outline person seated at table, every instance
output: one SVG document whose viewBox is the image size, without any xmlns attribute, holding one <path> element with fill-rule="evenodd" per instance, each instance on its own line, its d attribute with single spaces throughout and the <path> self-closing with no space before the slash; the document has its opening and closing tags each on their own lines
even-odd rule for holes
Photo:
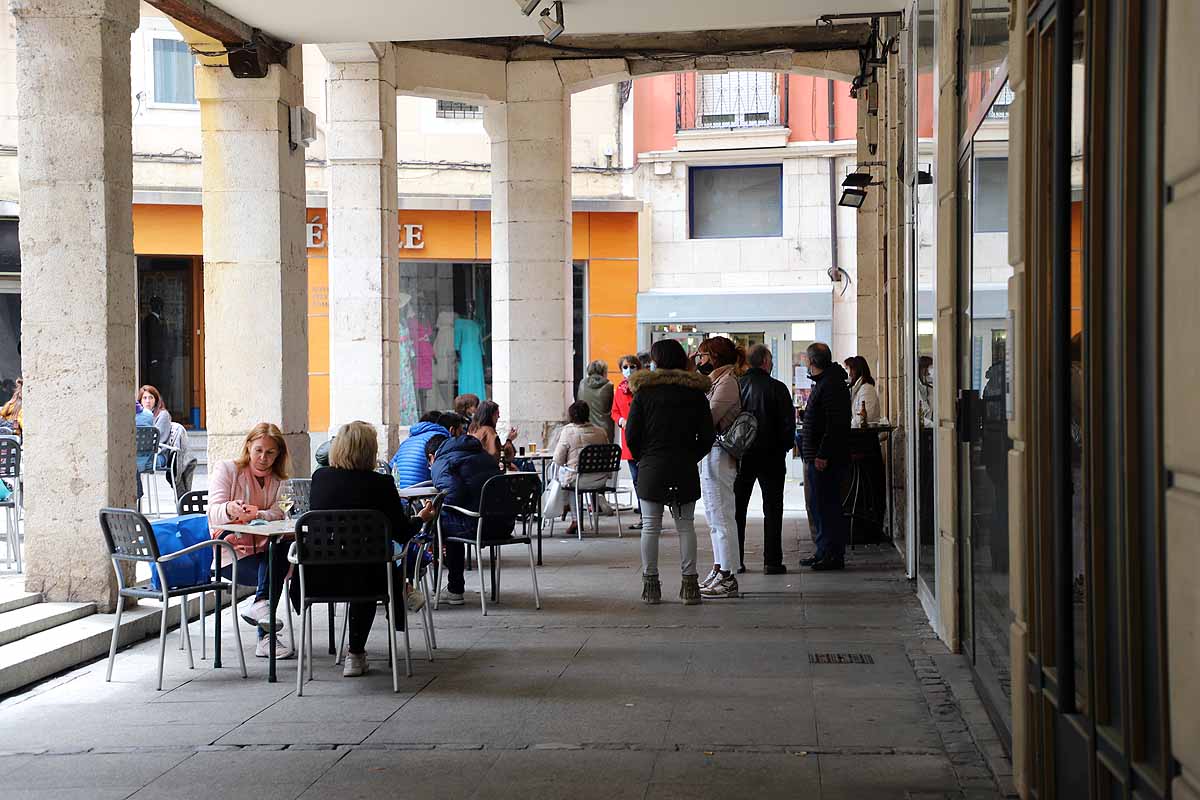
<svg viewBox="0 0 1200 800">
<path fill-rule="evenodd" d="M 282 433 L 274 424 L 263 422 L 254 426 L 245 437 L 238 459 L 216 462 L 209 483 L 209 503 L 207 512 L 212 536 L 219 539 L 225 533 L 222 526 L 230 524 L 248 524 L 256 520 L 277 521 L 286 517 L 277 504 L 281 483 L 289 477 L 288 449 Z M 239 579 L 246 576 L 248 585 L 257 585 L 254 601 L 241 614 L 243 619 L 258 629 L 257 657 L 268 658 L 269 642 L 266 632 L 270 611 L 268 599 L 273 594 L 277 603 L 289 568 L 286 546 L 275 546 L 274 552 L 273 575 L 268 564 L 268 540 L 265 536 L 231 533 L 223 537 L 235 547 L 239 564 Z M 284 644 L 276 632 L 277 658 L 292 658 L 294 654 L 291 643 Z M 222 576 L 231 575 L 231 565 L 222 567 Z"/>
<path fill-rule="evenodd" d="M 512 443 L 518 434 L 517 428 L 510 428 L 505 439 L 501 441 L 497 431 L 500 415 L 500 406 L 493 401 L 487 400 L 480 403 L 471 421 L 469 433 L 480 441 L 484 449 L 498 463 L 502 461 L 511 463 L 516 451 Z"/>
<path fill-rule="evenodd" d="M 856 428 L 879 423 L 880 419 L 880 398 L 867 361 L 861 354 L 846 358 L 845 364 L 849 378 L 851 395 L 851 427 Z"/>
<path fill-rule="evenodd" d="M 472 393 L 458 395 L 454 400 L 454 412 L 468 420 L 472 418 L 480 403 L 480 398 L 476 395 Z"/>
<path fill-rule="evenodd" d="M 419 422 L 410 429 L 408 437 L 401 442 L 397 450 L 390 460 L 390 464 L 396 487 L 405 488 L 430 480 L 428 462 L 425 456 L 425 445 L 433 436 L 449 436 L 449 431 L 439 423 L 443 413 L 436 411 L 431 411 L 421 418 Z"/>
<path fill-rule="evenodd" d="M 152 424 L 159 432 L 159 444 L 166 444 L 170 436 L 172 419 L 170 414 L 164 406 L 160 392 L 156 387 L 147 384 L 140 387 L 137 400 L 141 407 L 152 414 Z M 166 458 L 165 454 L 160 453 L 158 457 L 158 467 L 161 469 L 166 467 Z"/>
<path fill-rule="evenodd" d="M 431 468 L 433 483 L 436 488 L 447 493 L 444 502 L 446 506 L 455 506 L 471 511 L 478 511 L 483 486 L 491 478 L 501 474 L 498 462 L 484 447 L 479 438 L 470 433 L 447 440 L 436 451 Z M 445 566 L 447 570 L 447 588 L 442 598 L 451 606 L 463 604 L 465 553 L 465 545 L 454 542 L 445 542 Z M 465 534 L 474 538 L 478 521 L 448 508 L 442 508 L 441 528 L 444 535 Z M 485 532 L 485 538 L 501 538 L 512 534 L 514 520 L 491 519 Z"/>
<path fill-rule="evenodd" d="M 402 546 L 423 523 L 432 517 L 432 506 L 427 504 L 411 522 L 403 510 L 395 485 L 390 476 L 375 472 L 378 441 L 374 427 L 364 421 L 354 421 L 341 426 L 330 448 L 328 467 L 319 468 L 312 475 L 310 510 L 368 509 L 381 512 L 388 520 L 387 536 L 394 542 Z M 387 593 L 387 575 L 380 565 L 369 564 L 305 568 L 306 589 L 313 596 L 325 594 Z M 366 601 L 349 603 L 348 634 L 348 653 L 343 672 L 344 677 L 361 676 L 369 670 L 366 645 L 376 612 L 376 602 Z M 293 603 L 299 607 L 299 580 L 292 580 L 291 590 Z M 403 615 L 398 607 L 393 612 L 396 629 L 402 629 Z M 402 587 L 400 566 L 393 563 L 395 587 Z"/>
<path fill-rule="evenodd" d="M 455 412 L 444 412 L 438 418 L 437 423 L 448 431 L 448 435 L 452 438 L 466 433 L 469 425 L 469 419 Z"/>
<path fill-rule="evenodd" d="M 556 481 L 561 491 L 555 492 L 553 487 L 546 493 L 556 495 L 548 499 L 546 517 L 554 516 L 562 512 L 557 510 L 571 504 L 573 492 L 561 490 L 571 489 L 576 484 L 579 458 L 583 448 L 593 444 L 609 444 L 609 438 L 606 430 L 590 422 L 590 404 L 584 401 L 577 401 L 568 407 L 568 424 L 560 430 L 554 450 L 553 461 L 558 468 Z M 576 534 L 578 525 L 578 510 L 574 509 L 576 517 L 566 531 L 568 537 Z"/>
</svg>

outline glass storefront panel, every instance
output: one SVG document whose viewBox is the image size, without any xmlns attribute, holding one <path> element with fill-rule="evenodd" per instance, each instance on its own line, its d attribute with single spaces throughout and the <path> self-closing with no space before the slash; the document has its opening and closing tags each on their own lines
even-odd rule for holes
<svg viewBox="0 0 1200 800">
<path fill-rule="evenodd" d="M 491 264 L 487 263 L 401 261 L 400 265 L 399 340 L 401 370 L 399 393 L 399 424 L 412 426 L 427 411 L 452 409 L 454 399 L 458 394 L 472 393 L 483 399 L 490 396 L 491 374 Z"/>
<path fill-rule="evenodd" d="M 1001 73 L 1008 53 L 1009 37 L 1008 20 L 1010 0 L 963 0 L 963 33 L 967 40 L 966 65 L 966 83 L 962 96 L 963 123 L 969 124 L 988 99 L 989 89 Z M 1003 90 L 989 113 L 1007 115 L 1008 101 L 1005 97 L 1012 97 Z"/>
<path fill-rule="evenodd" d="M 193 356 L 195 336 L 193 322 L 194 306 L 193 289 L 195 262 L 191 257 L 138 257 L 139 331 L 139 384 L 156 386 L 162 396 L 164 405 L 175 421 L 188 426 L 198 425 L 200 410 L 193 400 L 194 369 Z"/>
</svg>

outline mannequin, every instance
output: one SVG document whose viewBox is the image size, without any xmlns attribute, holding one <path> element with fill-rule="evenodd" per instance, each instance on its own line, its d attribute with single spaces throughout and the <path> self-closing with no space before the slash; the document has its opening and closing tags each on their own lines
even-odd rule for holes
<svg viewBox="0 0 1200 800">
<path fill-rule="evenodd" d="M 472 301 L 466 301 L 466 316 L 457 318 L 454 324 L 454 347 L 459 356 L 458 369 L 458 394 L 472 393 L 480 397 L 486 397 L 487 393 L 484 379 L 482 329 L 478 322 L 474 319 L 476 304 Z"/>
</svg>

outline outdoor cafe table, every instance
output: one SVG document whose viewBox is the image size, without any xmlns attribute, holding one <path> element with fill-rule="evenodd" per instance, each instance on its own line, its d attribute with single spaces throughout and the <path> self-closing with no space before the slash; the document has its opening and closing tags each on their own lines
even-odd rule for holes
<svg viewBox="0 0 1200 800">
<path fill-rule="evenodd" d="M 277 521 L 268 521 L 263 524 L 254 525 L 248 524 L 226 524 L 221 526 L 220 530 L 264 538 L 268 539 L 268 562 L 269 643 L 268 682 L 276 682 L 276 648 L 277 644 L 276 629 L 277 619 L 276 606 L 277 600 L 274 579 L 274 552 L 278 540 L 284 536 L 295 533 L 296 520 L 285 519 Z"/>
</svg>

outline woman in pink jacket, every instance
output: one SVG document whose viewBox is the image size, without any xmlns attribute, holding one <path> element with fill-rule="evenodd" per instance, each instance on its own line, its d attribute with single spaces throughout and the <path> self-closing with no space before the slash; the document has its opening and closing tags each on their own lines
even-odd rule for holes
<svg viewBox="0 0 1200 800">
<path fill-rule="evenodd" d="M 278 495 L 282 482 L 288 478 L 288 451 L 283 435 L 276 425 L 260 422 L 246 435 L 240 457 L 216 463 L 210 478 L 208 516 L 212 537 L 222 536 L 222 525 L 251 523 L 255 520 L 281 520 L 286 516 L 278 506 Z M 267 538 L 231 533 L 225 537 L 236 549 L 241 576 L 257 576 L 250 579 L 258 586 L 254 600 L 241 614 L 243 620 L 257 628 L 259 638 L 256 655 L 267 658 L 269 643 L 263 627 L 269 620 Z M 286 547 L 276 546 L 273 573 L 275 599 L 280 597 L 289 566 Z M 291 647 L 277 640 L 277 658 L 288 658 L 294 655 Z M 227 578 L 230 570 L 227 566 L 222 571 Z"/>
</svg>

